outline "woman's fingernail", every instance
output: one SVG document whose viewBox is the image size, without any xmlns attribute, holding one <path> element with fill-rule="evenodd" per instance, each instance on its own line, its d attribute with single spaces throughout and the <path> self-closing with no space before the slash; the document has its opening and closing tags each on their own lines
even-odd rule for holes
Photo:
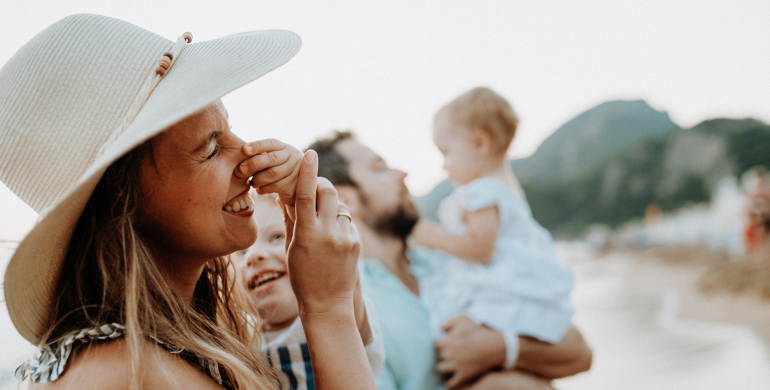
<svg viewBox="0 0 770 390">
<path fill-rule="evenodd" d="M 240 170 L 242 174 L 246 174 L 248 171 L 248 167 L 245 165 L 241 165 L 240 168 Z"/>
<path fill-rule="evenodd" d="M 251 145 L 247 144 L 245 145 L 244 146 L 244 150 L 246 153 L 247 154 L 251 155 L 253 151 L 253 147 Z"/>
<path fill-rule="evenodd" d="M 317 153 L 313 150 L 308 150 L 308 152 L 306 155 L 306 161 L 309 162 L 315 162 L 317 159 Z"/>
</svg>

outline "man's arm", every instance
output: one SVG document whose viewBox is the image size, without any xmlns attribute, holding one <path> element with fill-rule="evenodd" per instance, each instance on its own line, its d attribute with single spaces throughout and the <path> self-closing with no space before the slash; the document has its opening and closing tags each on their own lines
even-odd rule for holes
<svg viewBox="0 0 770 390">
<path fill-rule="evenodd" d="M 565 377 L 589 370 L 592 362 L 592 352 L 575 326 L 571 325 L 564 337 L 556 344 L 547 343 L 528 337 L 519 337 L 520 349 L 519 358 L 514 368 L 530 371 L 542 377 L 552 379 Z"/>
<path fill-rule="evenodd" d="M 436 342 L 438 364 L 435 369 L 448 377 L 445 383 L 449 388 L 455 388 L 493 369 L 502 367 L 506 357 L 505 343 L 502 333 L 481 324 L 477 324 L 465 316 L 459 316 L 449 321 L 444 336 Z M 527 337 L 519 337 L 520 350 L 518 359 L 514 368 L 529 371 L 537 375 L 550 379 L 572 375 L 590 369 L 592 353 L 575 326 L 571 326 L 566 334 L 557 344 L 550 344 Z"/>
</svg>

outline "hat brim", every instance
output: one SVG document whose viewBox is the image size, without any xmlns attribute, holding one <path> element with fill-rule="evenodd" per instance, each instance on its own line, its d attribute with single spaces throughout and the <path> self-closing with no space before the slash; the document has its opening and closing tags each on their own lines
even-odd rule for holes
<svg viewBox="0 0 770 390">
<path fill-rule="evenodd" d="M 176 123 L 206 107 L 228 93 L 258 78 L 285 63 L 297 53 L 301 45 L 299 36 L 289 31 L 269 30 L 229 36 L 214 40 L 187 45 L 152 93 L 132 123 L 92 164 L 71 191 L 49 210 L 43 213 L 42 218 L 18 246 L 6 269 L 3 288 L 9 315 L 18 332 L 31 343 L 37 345 L 47 330 L 56 301 L 55 290 L 73 231 L 91 195 L 108 166 L 132 149 Z"/>
</svg>

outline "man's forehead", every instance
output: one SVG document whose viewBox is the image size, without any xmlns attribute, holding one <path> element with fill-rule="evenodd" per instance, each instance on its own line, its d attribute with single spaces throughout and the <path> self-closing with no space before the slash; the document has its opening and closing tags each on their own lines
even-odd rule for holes
<svg viewBox="0 0 770 390">
<path fill-rule="evenodd" d="M 337 147 L 338 152 L 344 156 L 348 161 L 350 165 L 367 164 L 383 159 L 374 151 L 359 141 L 354 139 L 350 139 L 339 143 Z"/>
</svg>

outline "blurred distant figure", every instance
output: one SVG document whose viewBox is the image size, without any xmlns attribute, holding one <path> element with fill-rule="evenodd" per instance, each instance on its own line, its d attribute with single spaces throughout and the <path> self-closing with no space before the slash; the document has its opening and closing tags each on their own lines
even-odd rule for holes
<svg viewBox="0 0 770 390">
<path fill-rule="evenodd" d="M 744 232 L 747 258 L 764 261 L 770 261 L 770 183 L 763 167 L 756 167 L 751 171 L 747 186 L 747 201 L 748 205 L 747 209 L 748 219 L 747 226 Z"/>
<path fill-rule="evenodd" d="M 558 260 L 550 233 L 534 220 L 524 193 L 507 161 L 506 153 L 516 132 L 518 118 L 506 100 L 488 88 L 475 88 L 463 94 L 439 110 L 434 118 L 433 141 L 444 156 L 444 168 L 457 188 L 441 203 L 438 214 L 441 226 L 423 220 L 415 227 L 414 236 L 417 244 L 447 252 L 452 258 L 444 269 L 425 281 L 422 298 L 431 309 L 431 322 L 438 336 L 441 325 L 457 315 L 465 315 L 477 322 L 499 330 L 513 329 L 518 334 L 553 343 L 559 341 L 568 329 L 574 310 L 568 298 L 574 282 L 570 267 Z"/>
</svg>

